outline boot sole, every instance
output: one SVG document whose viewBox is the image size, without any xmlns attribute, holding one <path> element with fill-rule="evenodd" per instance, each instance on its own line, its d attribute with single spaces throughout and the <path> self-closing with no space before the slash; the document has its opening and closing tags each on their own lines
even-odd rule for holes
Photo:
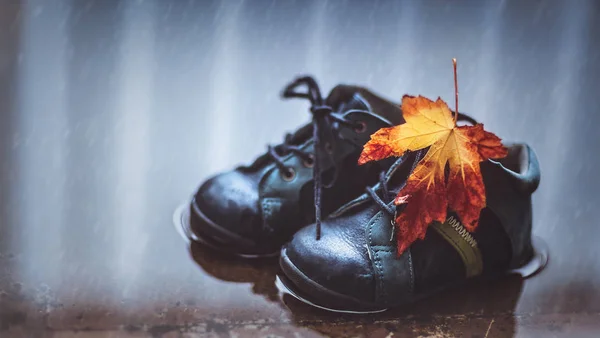
<svg viewBox="0 0 600 338">
<path fill-rule="evenodd" d="M 276 276 L 276 285 L 280 292 L 287 294 L 304 303 L 327 311 L 341 313 L 362 314 L 379 313 L 390 309 L 355 299 L 345 295 L 340 294 L 325 287 L 312 280 L 293 264 L 287 255 L 285 249 L 283 249 L 280 258 L 280 265 L 283 275 Z M 478 279 L 494 279 L 506 275 L 516 274 L 524 278 L 532 277 L 544 269 L 548 262 L 548 246 L 540 237 L 532 237 L 532 245 L 534 250 L 534 254 L 530 260 L 517 269 L 508 270 L 495 276 L 484 276 L 476 277 L 466 280 L 458 285 L 463 285 L 468 282 L 474 282 Z M 428 294 L 419 297 L 413 301 L 432 296 L 432 294 Z M 447 289 L 454 287 L 450 286 Z"/>
<path fill-rule="evenodd" d="M 190 203 L 184 203 L 177 207 L 173 215 L 173 223 L 177 231 L 187 243 L 192 241 L 209 248 L 214 251 L 231 256 L 249 259 L 271 258 L 279 256 L 279 251 L 268 253 L 251 253 L 239 252 L 240 243 L 247 245 L 249 244 L 247 240 L 242 238 L 226 229 L 216 224 L 206 217 L 199 209 L 193 201 Z M 196 223 L 200 223 L 200 226 L 193 227 L 190 217 L 196 217 Z"/>
</svg>

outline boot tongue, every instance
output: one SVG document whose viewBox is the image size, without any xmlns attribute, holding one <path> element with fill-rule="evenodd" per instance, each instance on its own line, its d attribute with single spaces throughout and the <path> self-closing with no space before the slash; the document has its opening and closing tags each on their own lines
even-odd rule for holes
<svg viewBox="0 0 600 338">
<path fill-rule="evenodd" d="M 354 109 L 361 110 L 366 110 L 387 120 L 393 125 L 404 123 L 399 105 L 382 98 L 365 88 L 347 85 L 337 85 L 330 93 L 326 100 L 326 104 L 332 107 L 334 111 L 342 113 L 346 111 Z"/>
</svg>

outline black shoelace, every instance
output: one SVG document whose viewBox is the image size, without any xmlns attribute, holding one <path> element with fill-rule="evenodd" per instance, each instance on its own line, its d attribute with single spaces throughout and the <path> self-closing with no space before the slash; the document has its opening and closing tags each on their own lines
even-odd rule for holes
<svg viewBox="0 0 600 338">
<path fill-rule="evenodd" d="M 365 190 L 366 192 L 377 205 L 384 211 L 394 219 L 396 214 L 397 210 L 396 206 L 389 206 L 389 202 L 393 200 L 394 196 L 392 196 L 389 190 L 388 183 L 391 177 L 387 176 L 385 170 L 380 173 L 378 184 L 372 187 L 367 187 Z M 426 151 L 424 150 L 418 150 L 415 154 L 411 169 L 409 172 L 412 172 L 417 165 L 419 161 L 423 158 Z M 399 159 L 400 163 L 394 165 L 400 167 L 406 162 L 410 155 L 406 154 Z M 381 191 L 381 198 L 378 194 L 378 191 Z"/>
<path fill-rule="evenodd" d="M 345 119 L 342 115 L 333 111 L 332 107 L 326 105 L 316 81 L 311 77 L 306 76 L 297 79 L 286 87 L 283 92 L 283 98 L 299 98 L 308 99 L 311 104 L 310 111 L 312 115 L 312 120 L 314 155 L 303 150 L 292 144 L 292 136 L 288 134 L 283 143 L 275 147 L 269 146 L 267 154 L 274 162 L 281 172 L 284 178 L 291 181 L 295 175 L 294 169 L 286 166 L 283 161 L 283 157 L 291 152 L 301 157 L 306 166 L 312 166 L 313 170 L 314 192 L 316 235 L 318 240 L 321 235 L 321 196 L 323 187 L 329 187 L 334 183 L 337 176 L 337 168 L 331 156 L 334 148 L 334 142 L 339 137 L 337 133 L 339 126 L 343 125 L 354 128 L 362 128 L 361 123 Z M 329 156 L 334 167 L 334 174 L 332 180 L 324 185 L 321 176 L 321 159 L 325 154 Z M 307 87 L 307 92 L 298 92 L 297 89 L 303 86 Z"/>
<path fill-rule="evenodd" d="M 388 205 L 389 202 L 392 198 L 390 194 L 389 190 L 387 186 L 387 179 L 384 171 L 380 172 L 379 185 L 381 189 L 382 197 L 378 196 L 376 189 L 373 187 L 367 187 L 366 190 L 367 194 L 373 199 L 375 203 L 379 205 L 380 208 L 391 216 L 395 216 L 396 208 Z"/>
</svg>

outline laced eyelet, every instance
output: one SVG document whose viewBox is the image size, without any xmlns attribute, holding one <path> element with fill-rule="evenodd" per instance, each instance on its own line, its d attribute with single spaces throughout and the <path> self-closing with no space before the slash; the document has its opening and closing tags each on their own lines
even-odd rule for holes
<svg viewBox="0 0 600 338">
<path fill-rule="evenodd" d="M 367 125 L 364 121 L 360 121 L 358 122 L 357 122 L 354 128 L 354 131 L 357 133 L 364 133 L 367 129 Z"/>
<path fill-rule="evenodd" d="M 289 167 L 288 167 L 283 170 L 280 171 L 281 178 L 285 181 L 288 182 L 292 181 L 295 177 L 296 176 L 296 172 L 293 168 Z"/>
<path fill-rule="evenodd" d="M 329 154 L 332 154 L 333 152 L 333 146 L 332 144 L 328 142 L 324 146 L 325 151 Z"/>
<path fill-rule="evenodd" d="M 309 154 L 307 158 L 303 160 L 303 165 L 307 168 L 312 168 L 314 165 L 315 159 L 313 154 Z"/>
</svg>

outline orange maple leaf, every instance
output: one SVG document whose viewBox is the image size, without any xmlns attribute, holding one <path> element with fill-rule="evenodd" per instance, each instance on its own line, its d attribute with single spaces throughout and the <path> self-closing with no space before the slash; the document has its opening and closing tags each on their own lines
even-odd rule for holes
<svg viewBox="0 0 600 338">
<path fill-rule="evenodd" d="M 457 126 L 448 105 L 439 98 L 434 102 L 424 97 L 404 96 L 402 100 L 402 111 L 406 124 L 381 129 L 372 135 L 370 141 L 365 145 L 359 160 L 359 164 L 394 156 L 401 156 L 407 151 L 415 151 L 429 147 L 427 153 L 415 168 L 395 200 L 395 204 L 408 204 L 396 219 L 397 228 L 398 254 L 402 253 L 418 238 L 423 239 L 428 226 L 434 221 L 445 222 L 448 209 L 453 210 L 461 220 L 467 230 L 474 231 L 477 226 L 480 213 L 486 204 L 485 189 L 479 163 L 491 158 L 497 159 L 507 156 L 507 150 L 496 135 L 484 130 L 482 124 L 471 126 Z M 448 165 L 448 178 L 445 170 Z"/>
</svg>

